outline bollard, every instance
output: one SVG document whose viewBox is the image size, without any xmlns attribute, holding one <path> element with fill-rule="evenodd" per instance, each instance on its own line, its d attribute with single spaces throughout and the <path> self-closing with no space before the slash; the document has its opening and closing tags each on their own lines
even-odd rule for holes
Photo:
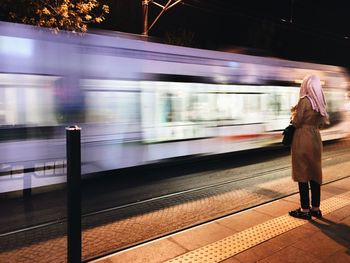
<svg viewBox="0 0 350 263">
<path fill-rule="evenodd" d="M 24 173 L 23 178 L 23 189 L 22 193 L 24 201 L 27 201 L 31 200 L 32 186 L 32 175 L 29 173 Z"/>
<path fill-rule="evenodd" d="M 24 209 L 27 213 L 28 212 L 33 209 L 32 204 L 32 195 L 31 197 L 32 189 L 32 175 L 29 173 L 24 173 L 23 178 L 23 189 L 22 194 L 23 192 Z"/>
<path fill-rule="evenodd" d="M 71 126 L 66 128 L 66 142 L 67 164 L 67 255 L 68 263 L 76 263 L 81 262 L 81 185 L 81 156 L 80 133 L 81 129 L 77 126 Z"/>
</svg>

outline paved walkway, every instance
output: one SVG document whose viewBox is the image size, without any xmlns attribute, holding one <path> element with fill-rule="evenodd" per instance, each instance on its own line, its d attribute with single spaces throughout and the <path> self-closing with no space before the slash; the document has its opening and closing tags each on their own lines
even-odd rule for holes
<svg viewBox="0 0 350 263">
<path fill-rule="evenodd" d="M 266 262 L 272 263 L 289 262 L 326 262 L 341 263 L 350 262 L 350 178 L 347 178 L 322 186 L 322 199 L 321 208 L 324 214 L 323 218 L 308 221 L 289 217 L 286 212 L 299 207 L 299 198 L 297 194 L 229 216 L 174 234 L 99 259 L 92 262 L 104 263 L 129 262 L 137 263 L 154 262 L 220 262 L 231 263 Z"/>
</svg>

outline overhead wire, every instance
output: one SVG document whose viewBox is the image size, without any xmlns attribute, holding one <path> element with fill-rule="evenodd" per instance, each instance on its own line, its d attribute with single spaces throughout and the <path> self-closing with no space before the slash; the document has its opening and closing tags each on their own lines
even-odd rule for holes
<svg viewBox="0 0 350 263">
<path fill-rule="evenodd" d="M 248 19 L 257 23 L 261 23 L 263 21 L 268 21 L 279 27 L 286 28 L 304 33 L 309 34 L 316 36 L 320 38 L 329 39 L 336 41 L 342 41 L 349 40 L 349 37 L 337 33 L 322 29 L 314 28 L 307 26 L 295 21 L 295 19 L 289 21 L 281 17 L 273 17 L 259 14 L 251 9 L 248 11 L 234 3 L 232 4 L 218 3 L 218 1 L 214 1 L 184 0 L 183 5 L 209 13 L 218 15 L 229 16 L 234 15 L 242 17 Z M 294 16 L 297 10 L 294 7 Z M 234 9 L 231 8 L 235 5 Z"/>
</svg>

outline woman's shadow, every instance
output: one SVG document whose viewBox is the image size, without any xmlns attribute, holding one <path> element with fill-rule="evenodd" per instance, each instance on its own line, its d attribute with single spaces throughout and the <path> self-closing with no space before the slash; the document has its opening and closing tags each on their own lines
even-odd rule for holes
<svg viewBox="0 0 350 263">
<path fill-rule="evenodd" d="M 317 220 L 310 220 L 309 222 L 320 229 L 324 234 L 346 248 L 348 248 L 347 249 L 346 253 L 350 255 L 350 226 L 346 224 L 342 223 L 338 223 L 322 217 Z"/>
</svg>

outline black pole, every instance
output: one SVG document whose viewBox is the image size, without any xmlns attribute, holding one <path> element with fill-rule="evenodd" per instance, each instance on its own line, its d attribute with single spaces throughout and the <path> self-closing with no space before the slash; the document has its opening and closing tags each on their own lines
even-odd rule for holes
<svg viewBox="0 0 350 263">
<path fill-rule="evenodd" d="M 77 126 L 71 126 L 66 128 L 66 141 L 67 163 L 67 244 L 68 247 L 67 252 L 68 263 L 76 263 L 81 262 L 81 191 L 80 187 L 81 177 L 81 156 L 80 133 L 81 129 Z"/>
<path fill-rule="evenodd" d="M 31 177 L 33 176 L 29 173 L 24 173 L 23 178 L 23 198 L 26 202 L 27 201 L 31 199 L 32 187 L 32 182 Z"/>
</svg>

